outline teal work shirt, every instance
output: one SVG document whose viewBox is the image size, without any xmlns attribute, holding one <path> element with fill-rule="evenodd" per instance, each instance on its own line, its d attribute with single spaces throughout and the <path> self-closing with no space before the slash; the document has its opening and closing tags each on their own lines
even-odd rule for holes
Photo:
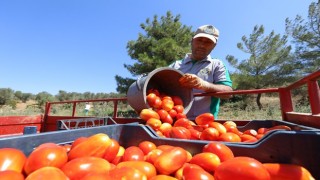
<svg viewBox="0 0 320 180">
<path fill-rule="evenodd" d="M 230 78 L 229 73 L 226 67 L 222 61 L 218 59 L 212 59 L 210 55 L 205 59 L 195 62 L 190 58 L 191 54 L 187 54 L 184 59 L 175 61 L 168 66 L 181 71 L 181 72 L 186 73 L 194 74 L 206 81 L 216 84 L 221 84 L 226 85 L 232 87 L 232 82 Z M 194 97 L 194 100 L 192 106 L 188 112 L 187 115 L 188 118 L 193 120 L 199 115 L 203 113 L 211 112 L 217 120 L 219 110 L 220 102 L 220 98 L 213 97 L 207 96 L 201 96 L 199 97 Z M 204 91 L 197 89 L 192 89 L 193 93 L 204 93 Z"/>
</svg>

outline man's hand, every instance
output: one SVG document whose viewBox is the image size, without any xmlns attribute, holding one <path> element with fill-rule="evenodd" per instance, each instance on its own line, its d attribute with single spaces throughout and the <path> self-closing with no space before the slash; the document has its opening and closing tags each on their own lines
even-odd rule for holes
<svg viewBox="0 0 320 180">
<path fill-rule="evenodd" d="M 208 82 L 207 82 L 203 80 L 197 76 L 193 74 L 189 74 L 187 73 L 183 75 L 179 80 L 180 85 L 184 87 L 191 88 L 193 88 L 205 90 L 207 87 Z"/>
</svg>

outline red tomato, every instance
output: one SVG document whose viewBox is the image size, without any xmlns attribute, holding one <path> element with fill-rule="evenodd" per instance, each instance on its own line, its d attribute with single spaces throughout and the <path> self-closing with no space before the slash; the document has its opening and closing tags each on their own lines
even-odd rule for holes
<svg viewBox="0 0 320 180">
<path fill-rule="evenodd" d="M 199 166 L 195 164 L 188 164 L 188 163 L 184 166 L 183 171 L 183 179 L 186 180 L 204 180 L 202 179 L 209 180 L 214 180 L 214 179 L 213 175 L 212 175 Z"/>
<path fill-rule="evenodd" d="M 254 136 L 247 134 L 242 134 L 241 136 L 240 134 L 241 141 L 244 142 L 256 142 L 258 139 Z"/>
<path fill-rule="evenodd" d="M 196 124 L 199 125 L 204 125 L 209 124 L 209 123 L 214 121 L 214 117 L 213 114 L 209 113 L 205 113 L 198 115 L 195 120 Z"/>
<path fill-rule="evenodd" d="M 191 135 L 190 139 L 197 140 L 199 140 L 201 135 L 201 132 L 195 129 L 189 129 L 189 130 L 191 134 Z"/>
<path fill-rule="evenodd" d="M 176 118 L 177 114 L 177 111 L 175 109 L 171 109 L 169 112 L 169 114 L 172 119 Z M 172 124 L 172 123 L 171 122 L 171 124 Z"/>
<path fill-rule="evenodd" d="M 147 90 L 147 94 L 153 93 L 157 96 L 160 96 L 160 94 L 159 90 L 155 89 L 156 88 L 152 88 Z"/>
<path fill-rule="evenodd" d="M 203 153 L 199 153 L 193 156 L 189 163 L 191 164 L 195 164 L 200 166 L 201 167 L 205 170 L 209 172 L 214 172 L 216 168 L 220 165 L 221 162 L 219 158 L 216 154 L 209 152 L 201 152 Z"/>
<path fill-rule="evenodd" d="M 124 152 L 122 161 L 144 161 L 144 154 L 143 152 L 139 147 L 135 146 L 131 146 L 127 148 L 126 148 Z"/>
<path fill-rule="evenodd" d="M 210 127 L 206 128 L 202 131 L 202 132 L 200 136 L 200 139 L 203 140 L 208 140 L 213 141 L 218 140 L 219 136 L 219 131 L 217 129 Z"/>
<path fill-rule="evenodd" d="M 143 141 L 139 143 L 138 146 L 143 152 L 146 156 L 150 151 L 151 151 L 157 148 L 155 144 L 153 142 L 149 141 Z"/>
<path fill-rule="evenodd" d="M 20 173 L 22 172 L 24 164 L 25 164 L 26 160 L 27 159 L 25 155 L 21 150 L 13 148 L 1 148 L 0 151 L 0 171 L 12 170 Z"/>
<path fill-rule="evenodd" d="M 170 123 L 162 123 L 161 127 L 160 125 L 159 132 L 160 130 L 165 137 L 169 137 L 169 134 L 171 130 L 172 126 Z"/>
<path fill-rule="evenodd" d="M 184 127 L 172 127 L 170 133 L 169 132 L 169 137 L 173 138 L 186 139 L 190 139 L 191 137 L 191 132 L 189 131 L 190 130 Z"/>
<path fill-rule="evenodd" d="M 68 156 L 66 150 L 62 147 L 58 145 L 54 145 L 56 146 L 42 146 L 37 148 L 33 151 L 31 153 L 28 157 L 26 161 L 24 166 L 24 170 L 26 174 L 29 174 L 38 169 L 49 166 L 54 167 L 61 168 L 68 160 Z"/>
<path fill-rule="evenodd" d="M 4 171 L 0 171 L 0 179 L 3 180 L 23 180 L 25 179 L 23 174 L 19 172 L 12 170 L 6 170 Z"/>
<path fill-rule="evenodd" d="M 211 127 L 212 127 L 218 130 L 219 134 L 223 134 L 227 132 L 226 128 L 221 123 L 217 122 L 211 122 L 208 124 L 210 128 Z"/>
<path fill-rule="evenodd" d="M 183 164 L 187 162 L 188 156 L 186 150 L 182 149 L 184 148 L 177 147 L 172 148 L 172 149 L 165 151 L 155 160 L 154 165 L 159 173 L 163 174 L 168 175 L 174 172 L 183 166 Z"/>
<path fill-rule="evenodd" d="M 182 113 L 177 113 L 176 118 L 177 119 L 183 118 L 187 118 L 186 114 Z"/>
<path fill-rule="evenodd" d="M 88 137 L 80 137 L 76 139 L 75 140 L 72 144 L 71 149 L 75 148 L 74 147 L 88 139 Z"/>
<path fill-rule="evenodd" d="M 123 167 L 117 168 L 117 167 L 109 171 L 109 176 L 110 176 L 112 180 L 127 180 L 125 179 L 132 180 L 147 180 L 147 176 L 142 172 L 137 169 L 136 169 L 132 167 Z"/>
<path fill-rule="evenodd" d="M 182 105 L 183 107 L 183 101 L 181 97 L 177 96 L 172 96 L 172 99 L 174 103 L 174 105 Z"/>
<path fill-rule="evenodd" d="M 184 107 L 181 105 L 176 105 L 172 108 L 178 113 L 183 113 L 184 111 Z"/>
<path fill-rule="evenodd" d="M 115 167 L 118 168 L 127 167 L 131 167 L 137 169 L 141 172 L 146 175 L 149 180 L 151 178 L 157 175 L 156 169 L 153 164 L 150 163 L 145 161 L 124 161 L 126 162 L 121 162 Z"/>
<path fill-rule="evenodd" d="M 226 132 L 228 133 L 221 134 L 218 139 L 219 141 L 232 142 L 241 142 L 241 140 L 240 136 L 236 134 L 231 132 Z"/>
<path fill-rule="evenodd" d="M 158 96 L 154 93 L 150 93 L 146 96 L 146 100 L 150 107 L 151 106 L 152 107 L 155 101 L 155 100 Z"/>
<path fill-rule="evenodd" d="M 234 155 L 232 151 L 229 147 L 222 143 L 218 142 L 210 142 L 210 143 L 204 146 L 203 148 L 203 152 L 210 152 L 217 155 L 219 158 L 221 162 L 223 162 L 230 159 L 234 158 Z"/>
<path fill-rule="evenodd" d="M 82 178 L 80 179 L 83 180 L 112 180 L 112 178 L 109 174 L 109 172 L 105 173 L 90 173 L 86 175 Z"/>
<path fill-rule="evenodd" d="M 158 174 L 160 175 L 157 175 L 151 178 L 150 180 L 178 180 L 178 179 L 168 175 Z"/>
<path fill-rule="evenodd" d="M 184 127 L 188 129 L 192 128 L 192 126 L 194 123 L 188 119 L 186 118 L 179 118 L 181 119 L 177 119 L 174 123 L 173 126 L 176 127 Z"/>
<path fill-rule="evenodd" d="M 222 162 L 216 169 L 216 170 L 214 174 L 214 178 L 218 180 L 223 179 L 241 179 L 260 180 L 270 180 L 270 175 L 266 168 L 263 165 L 263 164 L 255 159 L 248 157 L 239 157 L 241 156 L 233 158 L 227 161 Z"/>
<path fill-rule="evenodd" d="M 160 118 L 160 120 L 161 120 L 165 119 L 168 114 L 169 114 L 166 110 L 162 109 L 159 109 L 157 112 Z"/>
<path fill-rule="evenodd" d="M 146 155 L 145 160 L 146 161 L 150 163 L 154 164 L 155 160 L 163 153 L 163 150 L 159 149 L 155 149 L 153 150 L 152 150 Z"/>
<path fill-rule="evenodd" d="M 152 129 L 157 130 L 159 129 L 162 124 L 161 120 L 154 118 L 150 118 L 146 121 L 146 125 L 150 126 Z"/>
<path fill-rule="evenodd" d="M 266 168 L 269 173 L 271 177 L 271 179 L 276 179 L 274 180 L 281 179 L 300 180 L 310 180 L 315 179 L 308 170 L 301 166 L 293 164 L 289 164 L 271 163 L 263 163 L 264 167 Z"/>
<path fill-rule="evenodd" d="M 146 121 L 151 118 L 160 119 L 160 118 L 159 114 L 155 111 L 151 109 L 142 109 L 142 111 L 140 113 L 140 118 L 145 121 Z"/>
<path fill-rule="evenodd" d="M 100 157 L 102 158 L 105 153 L 106 149 L 111 145 L 111 140 L 107 134 L 102 133 L 98 133 L 91 136 L 83 142 L 72 148 L 68 154 L 69 161 L 70 160 L 80 157 L 89 156 Z"/>
<path fill-rule="evenodd" d="M 252 129 L 247 129 L 249 130 L 246 130 L 242 133 L 247 134 L 252 136 L 256 136 L 258 134 L 256 130 Z"/>
<path fill-rule="evenodd" d="M 110 163 L 106 160 L 102 158 L 94 157 L 80 157 L 71 160 L 66 163 L 61 169 L 70 179 L 71 180 L 76 180 L 80 179 L 86 175 L 90 173 L 104 173 L 108 172 L 111 168 L 111 167 Z"/>
<path fill-rule="evenodd" d="M 111 144 L 106 148 L 105 153 L 103 156 L 103 158 L 110 162 L 114 161 L 113 160 L 117 155 L 119 151 L 120 147 L 120 146 L 117 140 L 113 139 L 109 139 L 111 140 Z"/>
<path fill-rule="evenodd" d="M 173 108 L 174 104 L 174 102 L 170 99 L 163 99 L 162 102 L 161 108 L 167 111 L 169 111 Z"/>
<path fill-rule="evenodd" d="M 27 176 L 25 180 L 40 180 L 44 179 L 61 180 L 69 180 L 69 179 L 59 168 L 55 167 L 41 167 L 43 168 L 38 169 Z"/>
</svg>

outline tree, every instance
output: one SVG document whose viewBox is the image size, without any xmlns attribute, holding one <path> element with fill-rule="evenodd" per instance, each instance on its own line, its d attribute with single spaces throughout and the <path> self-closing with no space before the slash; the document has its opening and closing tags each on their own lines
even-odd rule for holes
<svg viewBox="0 0 320 180">
<path fill-rule="evenodd" d="M 9 102 L 14 100 L 14 90 L 13 90 L 9 88 L 0 88 L 0 105 L 5 105 L 10 104 Z"/>
<path fill-rule="evenodd" d="M 44 110 L 46 102 L 54 101 L 54 96 L 49 93 L 44 91 L 45 92 L 41 92 L 37 94 L 35 99 L 37 102 L 38 108 L 42 110 Z"/>
<path fill-rule="evenodd" d="M 182 59 L 185 53 L 190 50 L 190 41 L 193 34 L 190 27 L 181 24 L 180 19 L 180 15 L 173 16 L 169 10 L 164 17 L 162 15 L 159 21 L 157 15 L 154 16 L 152 21 L 148 18 L 145 23 L 143 23 L 139 26 L 146 32 L 143 34 L 139 33 L 137 40 L 128 42 L 127 47 L 128 53 L 132 60 L 137 61 L 132 65 L 128 64 L 124 64 L 124 67 L 135 77 L 145 73 L 149 73 L 156 68 L 167 66 L 173 61 L 178 59 Z M 129 87 L 135 80 L 131 78 L 124 78 L 116 74 L 115 78 L 117 82 L 117 91 L 120 93 L 126 93 Z"/>
<path fill-rule="evenodd" d="M 238 72 L 236 72 L 237 78 L 237 87 L 234 89 L 256 89 L 265 88 L 271 86 L 282 85 L 287 82 L 291 82 L 296 79 L 294 75 L 295 71 L 293 66 L 294 60 L 290 54 L 291 46 L 286 46 L 287 40 L 287 36 L 281 36 L 273 31 L 268 35 L 264 37 L 264 29 L 263 25 L 259 26 L 256 25 L 253 30 L 252 34 L 248 37 L 244 36 L 242 38 L 242 42 L 238 43 L 237 47 L 244 52 L 250 54 L 250 57 L 239 62 L 234 56 L 230 55 L 226 57 L 228 61 L 232 66 L 236 68 Z M 261 94 L 257 95 L 256 102 L 260 110 L 262 109 L 262 105 L 260 101 Z"/>
<path fill-rule="evenodd" d="M 312 2 L 309 7 L 308 16 L 308 21 L 304 20 L 300 15 L 297 15 L 294 21 L 287 18 L 286 21 L 286 31 L 288 35 L 292 36 L 293 40 L 292 41 L 295 45 L 295 54 L 299 61 L 298 67 L 302 69 L 302 76 L 306 74 L 303 73 L 311 73 L 320 68 L 320 4 L 319 0 L 318 3 Z"/>
</svg>

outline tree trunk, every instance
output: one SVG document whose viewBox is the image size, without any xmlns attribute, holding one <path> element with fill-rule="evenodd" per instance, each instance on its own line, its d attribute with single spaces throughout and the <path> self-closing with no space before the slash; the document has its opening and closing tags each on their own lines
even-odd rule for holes
<svg viewBox="0 0 320 180">
<path fill-rule="evenodd" d="M 262 105 L 260 101 L 261 97 L 261 94 L 258 94 L 256 100 L 257 105 L 258 105 L 260 111 L 262 109 Z"/>
</svg>

